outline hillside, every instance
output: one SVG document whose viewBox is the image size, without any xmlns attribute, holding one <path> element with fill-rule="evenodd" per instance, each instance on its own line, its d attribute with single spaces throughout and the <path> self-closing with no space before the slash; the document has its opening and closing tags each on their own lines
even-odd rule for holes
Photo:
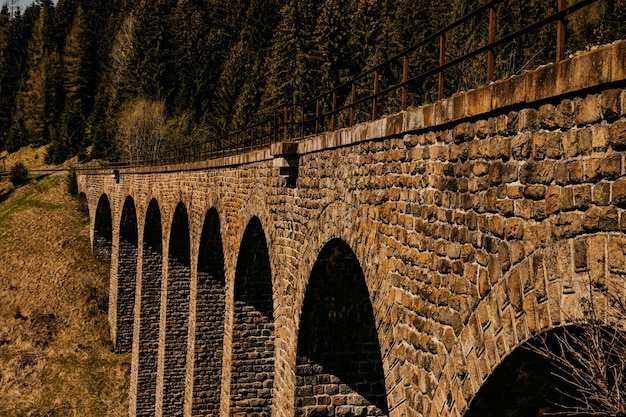
<svg viewBox="0 0 626 417">
<path fill-rule="evenodd" d="M 6 177 L 0 177 L 0 416 L 127 416 L 127 397 L 130 356 L 112 354 L 106 313 L 107 303 L 107 270 L 92 257 L 88 233 L 88 218 L 80 209 L 80 204 L 66 192 L 66 174 L 56 173 L 31 180 L 30 184 L 13 190 Z M 33 163 L 40 159 L 31 155 L 37 151 L 27 150 L 23 157 Z"/>
</svg>

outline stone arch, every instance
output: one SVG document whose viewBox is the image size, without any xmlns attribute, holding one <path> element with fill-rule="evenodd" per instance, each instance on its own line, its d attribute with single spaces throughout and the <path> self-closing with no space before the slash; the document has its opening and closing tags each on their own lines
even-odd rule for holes
<svg viewBox="0 0 626 417">
<path fill-rule="evenodd" d="M 95 214 L 94 225 L 93 248 L 94 254 L 97 259 L 110 263 L 112 246 L 112 235 L 113 231 L 111 209 L 109 199 L 106 194 L 102 194 L 99 199 Z"/>
<path fill-rule="evenodd" d="M 198 256 L 197 275 L 196 326 L 194 357 L 194 371 L 193 406 L 192 415 L 219 415 L 224 332 L 225 304 L 225 289 L 224 256 L 219 214 L 215 208 L 210 208 L 206 214 L 202 230 Z"/>
<path fill-rule="evenodd" d="M 622 234 L 599 233 L 579 236 L 551 243 L 530 255 L 497 281 L 475 307 L 451 347 L 440 372 L 435 376 L 438 380 L 432 384 L 433 390 L 431 408 L 425 411 L 429 417 L 463 415 L 468 408 L 469 404 L 488 378 L 507 356 L 536 335 L 568 325 L 588 322 L 587 311 L 583 308 L 590 299 L 595 317 L 613 326 L 624 327 L 623 316 L 615 313 L 606 294 L 623 298 L 625 288 L 621 277 L 626 271 L 626 237 Z"/>
<path fill-rule="evenodd" d="M 181 202 L 177 206 L 174 212 L 169 239 L 166 314 L 165 350 L 163 405 L 163 415 L 178 416 L 183 414 L 186 370 L 186 357 L 189 319 L 191 272 L 190 241 L 190 236 L 188 214 L 185 205 Z"/>
<path fill-rule="evenodd" d="M 230 414 L 235 415 L 251 415 L 270 416 L 274 373 L 274 329 L 272 279 L 269 254 L 266 237 L 260 221 L 257 217 L 253 217 L 245 230 L 240 247 L 235 275 L 232 341 L 230 404 Z"/>
<path fill-rule="evenodd" d="M 137 268 L 138 250 L 138 235 L 137 218 L 135 204 L 133 198 L 128 196 L 125 200 L 121 216 L 120 223 L 117 280 L 116 336 L 115 343 L 115 351 L 121 353 L 129 353 L 132 349 L 132 342 Z"/>
<path fill-rule="evenodd" d="M 154 416 L 156 400 L 157 369 L 158 363 L 159 331 L 161 299 L 162 272 L 163 268 L 162 227 L 162 217 L 157 199 L 152 199 L 149 203 L 146 213 L 143 233 L 141 290 L 139 336 L 137 398 L 136 417 L 147 417 Z"/>
<path fill-rule="evenodd" d="M 296 388 L 296 416 L 333 416 L 337 415 L 354 416 L 380 416 L 388 414 L 388 409 L 380 349 L 372 307 L 363 272 L 355 254 L 345 241 L 335 238 L 326 243 L 313 267 L 307 288 L 301 318 L 297 349 Z"/>
<path fill-rule="evenodd" d="M 579 392 L 570 381 L 567 368 L 560 368 L 545 355 L 539 353 L 538 349 L 546 349 L 559 357 L 563 345 L 559 340 L 567 340 L 575 346 L 576 354 L 582 357 L 594 356 L 588 363 L 592 363 L 596 353 L 593 348 L 588 350 L 580 344 L 586 336 L 580 326 L 571 325 L 547 330 L 525 342 L 508 354 L 489 376 L 473 398 L 464 416 L 469 417 L 494 417 L 498 416 L 527 417 L 562 414 L 569 407 L 585 407 L 585 400 L 590 400 L 590 396 L 586 397 L 584 393 Z M 590 406 L 599 406 L 591 400 Z M 586 415 L 582 411 L 575 415 Z M 570 357 L 572 364 L 576 359 Z M 611 332 L 617 329 L 605 329 Z M 624 358 L 615 358 L 621 362 Z"/>
</svg>

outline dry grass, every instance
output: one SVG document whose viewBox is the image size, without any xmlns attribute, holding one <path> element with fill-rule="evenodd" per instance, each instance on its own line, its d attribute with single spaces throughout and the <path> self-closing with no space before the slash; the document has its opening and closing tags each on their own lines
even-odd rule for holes
<svg viewBox="0 0 626 417">
<path fill-rule="evenodd" d="M 88 235 L 88 219 L 78 210 L 79 204 L 66 193 L 65 174 L 55 174 L 31 180 L 31 184 L 15 189 L 4 179 L 0 179 L 0 195 L 5 194 L 4 201 L 0 202 L 0 416 L 14 417 L 73 416 L 127 416 L 127 397 L 130 362 L 129 355 L 117 355 L 111 352 L 106 312 L 108 283 L 106 267 L 98 263 L 92 255 Z"/>
</svg>

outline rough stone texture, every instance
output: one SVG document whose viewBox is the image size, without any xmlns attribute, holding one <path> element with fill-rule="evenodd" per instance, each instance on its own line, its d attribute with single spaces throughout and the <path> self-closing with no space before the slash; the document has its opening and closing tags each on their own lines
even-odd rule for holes
<svg viewBox="0 0 626 417">
<path fill-rule="evenodd" d="M 234 310 L 230 407 L 231 415 L 241 417 L 247 416 L 268 417 L 271 411 L 271 393 L 274 375 L 274 354 L 273 343 L 274 335 L 272 287 L 269 255 L 263 229 L 258 219 L 254 217 L 246 229 L 239 255 L 235 280 L 235 295 Z"/>
<path fill-rule="evenodd" d="M 137 220 L 135 207 L 131 198 L 128 198 L 125 203 L 122 214 L 122 219 L 120 227 L 118 266 L 117 305 L 116 311 L 117 315 L 117 329 L 115 343 L 114 342 L 115 351 L 119 353 L 129 353 L 132 349 L 133 326 L 134 318 L 135 294 L 137 267 L 137 249 L 138 241 Z"/>
<path fill-rule="evenodd" d="M 135 415 L 139 417 L 149 417 L 154 416 L 156 399 L 157 368 L 157 361 L 159 338 L 159 323 L 163 262 L 162 245 L 161 215 L 156 200 L 152 200 L 148 208 L 144 228 L 140 312 L 138 351 L 138 367 L 136 408 Z"/>
<path fill-rule="evenodd" d="M 207 214 L 202 233 L 198 261 L 198 282 L 196 316 L 196 325 L 193 398 L 193 416 L 214 415 L 219 415 L 221 386 L 224 330 L 225 301 L 224 272 L 224 259 L 218 214 L 216 210 L 212 208 Z"/>
<path fill-rule="evenodd" d="M 186 208 L 181 202 L 176 208 L 172 225 L 169 246 L 167 286 L 166 321 L 163 396 L 163 416 L 182 416 L 186 377 L 186 360 L 189 313 L 189 305 L 191 273 L 190 265 L 190 246 L 189 227 Z"/>
<path fill-rule="evenodd" d="M 168 236 L 176 206 L 182 202 L 188 211 L 191 265 L 200 265 L 198 252 L 206 213 L 214 208 L 219 220 L 224 262 L 224 338 L 219 403 L 221 416 L 251 413 L 281 417 L 296 414 L 297 398 L 309 398 L 297 387 L 299 365 L 308 365 L 298 353 L 300 318 L 312 299 L 305 296 L 312 271 L 326 244 L 337 239 L 351 249 L 361 268 L 371 307 L 383 371 L 386 406 L 390 416 L 461 416 L 497 365 L 534 335 L 586 319 L 581 299 L 594 299 L 598 315 L 611 324 L 610 305 L 595 288 L 604 288 L 622 299 L 626 296 L 623 279 L 626 269 L 626 128 L 624 75 L 624 42 L 529 73 L 514 81 L 524 86 L 518 101 L 492 97 L 494 86 L 487 86 L 449 104 L 422 108 L 299 142 L 299 172 L 295 187 L 289 187 L 273 164 L 270 149 L 192 165 L 122 170 L 119 184 L 109 170 L 79 174 L 79 187 L 88 196 L 95 247 L 111 223 L 111 325 L 115 336 L 121 215 L 125 199 L 130 195 L 137 206 L 137 224 L 144 225 L 148 203 L 155 198 L 162 211 L 164 236 Z M 189 293 L 193 334 L 176 349 L 198 351 L 204 329 L 197 322 L 205 308 L 201 288 Z M 163 376 L 157 383 L 157 416 L 161 396 L 172 395 Z M 202 280 L 202 273 L 190 268 L 191 288 Z M 356 393 L 351 411 L 337 407 L 335 412 L 362 412 Z M 110 208 L 109 223 L 105 209 L 95 210 L 106 194 Z M 135 333 L 144 313 L 135 308 Z M 169 284 L 176 277 L 173 269 L 162 278 Z M 311 370 L 316 375 L 330 375 L 324 367 Z M 327 413 L 326 403 L 309 413 Z M 323 390 L 325 376 L 312 389 Z M 161 302 L 161 317 L 171 310 Z M 438 127 L 433 121 L 446 119 L 450 122 Z M 187 370 L 186 385 L 195 384 Z M 255 223 L 254 240 L 247 231 Z M 162 244 L 172 249 L 170 236 Z M 258 308 L 252 294 L 263 300 Z M 401 119 L 402 132 L 395 133 Z"/>
</svg>

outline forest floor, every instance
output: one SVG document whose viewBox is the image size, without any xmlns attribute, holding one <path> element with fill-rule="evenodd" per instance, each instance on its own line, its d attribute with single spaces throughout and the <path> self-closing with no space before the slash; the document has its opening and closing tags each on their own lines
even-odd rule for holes
<svg viewBox="0 0 626 417">
<path fill-rule="evenodd" d="M 67 173 L 33 174 L 29 184 L 14 189 L 6 175 L 0 175 L 0 417 L 103 416 L 120 417 L 128 415 L 128 388 L 130 369 L 130 355 L 117 355 L 112 352 L 107 316 L 108 294 L 108 268 L 93 257 L 89 237 L 89 221 L 84 207 L 67 192 Z M 17 161 L 21 161 L 31 170 L 44 168 L 43 157 L 45 150 L 27 148 L 5 159 L 7 171 Z"/>
</svg>

